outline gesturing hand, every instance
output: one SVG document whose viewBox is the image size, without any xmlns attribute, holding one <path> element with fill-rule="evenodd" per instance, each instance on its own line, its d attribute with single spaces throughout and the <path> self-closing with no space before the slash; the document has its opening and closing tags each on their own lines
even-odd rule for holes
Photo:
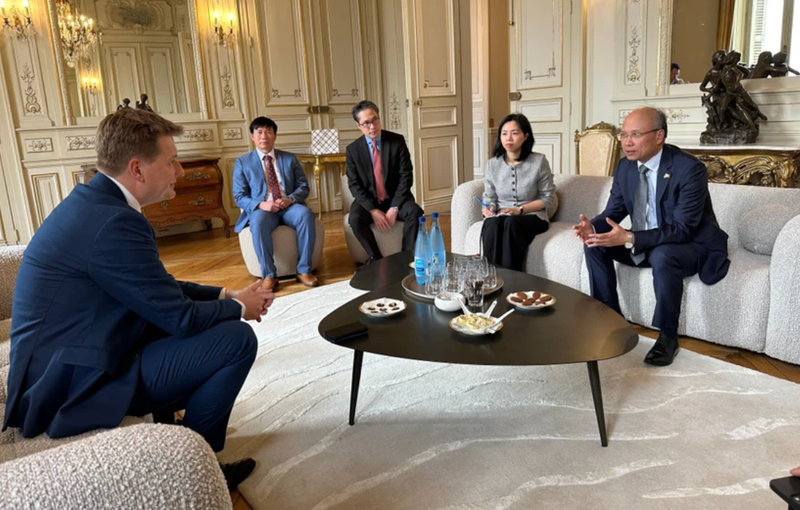
<svg viewBox="0 0 800 510">
<path fill-rule="evenodd" d="M 590 222 L 584 214 L 580 214 L 580 223 L 572 227 L 575 232 L 575 236 L 579 238 L 584 244 L 594 232 L 593 228 Z"/>
<path fill-rule="evenodd" d="M 587 246 L 592 247 L 611 247 L 624 245 L 627 242 L 628 232 L 612 220 L 610 218 L 606 218 L 606 222 L 612 227 L 611 231 L 601 234 L 590 234 L 586 243 Z"/>
</svg>

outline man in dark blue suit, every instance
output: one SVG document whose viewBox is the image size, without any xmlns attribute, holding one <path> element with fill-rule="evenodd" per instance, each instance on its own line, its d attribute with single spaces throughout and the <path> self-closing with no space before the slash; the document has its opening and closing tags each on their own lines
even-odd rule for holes
<svg viewBox="0 0 800 510">
<path fill-rule="evenodd" d="M 235 163 L 232 188 L 235 201 L 242 211 L 234 229 L 238 233 L 249 224 L 255 251 L 260 263 L 264 288 L 274 290 L 279 286 L 273 257 L 274 253 L 272 233 L 281 223 L 296 230 L 298 251 L 297 280 L 308 287 L 316 287 L 319 283 L 311 271 L 312 258 L 316 237 L 315 217 L 313 213 L 304 203 L 309 193 L 309 187 L 302 167 L 294 154 L 274 149 L 278 126 L 273 120 L 262 116 L 253 120 L 249 128 L 256 149 L 238 158 Z"/>
<path fill-rule="evenodd" d="M 671 364 L 678 351 L 677 333 L 683 289 L 683 278 L 698 274 L 702 282 L 709 285 L 720 281 L 727 273 L 730 263 L 727 257 L 727 234 L 718 226 L 709 194 L 706 168 L 699 160 L 674 146 L 665 144 L 667 123 L 664 113 L 648 106 L 633 111 L 627 116 L 619 136 L 626 156 L 617 166 L 606 210 L 590 221 L 583 214 L 575 228 L 576 234 L 585 244 L 584 250 L 589 273 L 592 296 L 621 314 L 618 296 L 614 260 L 630 266 L 652 267 L 656 304 L 653 325 L 660 329 L 659 338 L 643 360 L 650 364 L 662 366 Z M 632 227 L 629 232 L 618 224 L 630 214 Z"/>
<path fill-rule="evenodd" d="M 24 438 L 47 432 L 52 439 L 70 436 L 96 429 L 117 427 L 126 415 L 158 414 L 164 417 L 185 408 L 183 425 L 201 434 L 216 452 L 224 448 L 226 428 L 233 404 L 255 358 L 258 345 L 252 327 L 240 319 L 261 320 L 275 295 L 260 289 L 260 282 L 240 291 L 176 281 L 160 262 L 154 231 L 141 212 L 141 207 L 175 197 L 174 182 L 183 174 L 173 137 L 181 134 L 184 129 L 151 112 L 127 108 L 108 116 L 100 123 L 96 137 L 98 174 L 86 185 L 79 184 L 44 221 L 26 249 L 17 277 L 13 301 L 8 395 L 4 427 L 20 427 Z M 250 474 L 256 463 L 250 458 L 221 467 L 231 489 Z"/>
</svg>

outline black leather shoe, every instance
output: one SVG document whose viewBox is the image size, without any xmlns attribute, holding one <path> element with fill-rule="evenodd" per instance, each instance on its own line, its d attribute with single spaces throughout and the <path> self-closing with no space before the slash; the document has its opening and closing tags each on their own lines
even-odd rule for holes
<svg viewBox="0 0 800 510">
<path fill-rule="evenodd" d="M 245 480 L 252 472 L 256 466 L 256 462 L 251 458 L 246 458 L 235 462 L 226 464 L 220 463 L 219 465 L 226 480 L 229 492 L 236 490 L 239 484 Z"/>
<path fill-rule="evenodd" d="M 644 362 L 656 366 L 667 366 L 672 363 L 679 350 L 679 347 L 677 339 L 670 339 L 661 333 L 654 345 L 644 358 Z"/>
<path fill-rule="evenodd" d="M 365 262 L 354 271 L 354 274 L 358 273 L 361 270 L 367 267 L 377 260 L 379 260 L 375 257 L 369 257 Z"/>
</svg>

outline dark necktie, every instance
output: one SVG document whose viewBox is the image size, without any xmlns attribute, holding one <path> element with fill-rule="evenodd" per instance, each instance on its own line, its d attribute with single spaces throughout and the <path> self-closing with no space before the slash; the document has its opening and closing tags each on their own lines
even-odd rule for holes
<svg viewBox="0 0 800 510">
<path fill-rule="evenodd" d="M 639 180 L 634 201 L 634 209 L 631 219 L 632 227 L 632 231 L 639 231 L 647 229 L 647 211 L 649 188 L 647 173 L 650 170 L 642 163 L 638 168 L 639 174 Z M 645 258 L 645 253 L 639 253 L 635 255 L 631 252 L 631 257 L 638 266 Z"/>
<path fill-rule="evenodd" d="M 271 155 L 265 155 L 264 160 L 266 168 L 266 174 L 268 186 L 268 194 L 272 193 L 272 201 L 282 198 L 281 189 L 274 167 Z"/>
<path fill-rule="evenodd" d="M 376 190 L 377 194 L 378 202 L 382 202 L 386 199 L 387 195 L 382 172 L 382 165 L 380 153 L 378 150 L 376 141 L 372 141 L 372 158 Z"/>
</svg>

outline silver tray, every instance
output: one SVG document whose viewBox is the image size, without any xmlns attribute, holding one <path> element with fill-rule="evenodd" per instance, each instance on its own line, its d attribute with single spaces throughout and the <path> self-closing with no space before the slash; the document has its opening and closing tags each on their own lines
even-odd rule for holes
<svg viewBox="0 0 800 510">
<path fill-rule="evenodd" d="M 434 295 L 429 295 L 425 293 L 424 286 L 419 285 L 414 274 L 410 274 L 403 279 L 401 283 L 404 290 L 413 296 L 422 299 L 430 301 L 434 301 L 435 297 Z M 494 293 L 503 287 L 504 281 L 502 277 L 498 276 L 496 278 L 496 285 L 489 288 L 484 288 L 484 296 Z"/>
</svg>

